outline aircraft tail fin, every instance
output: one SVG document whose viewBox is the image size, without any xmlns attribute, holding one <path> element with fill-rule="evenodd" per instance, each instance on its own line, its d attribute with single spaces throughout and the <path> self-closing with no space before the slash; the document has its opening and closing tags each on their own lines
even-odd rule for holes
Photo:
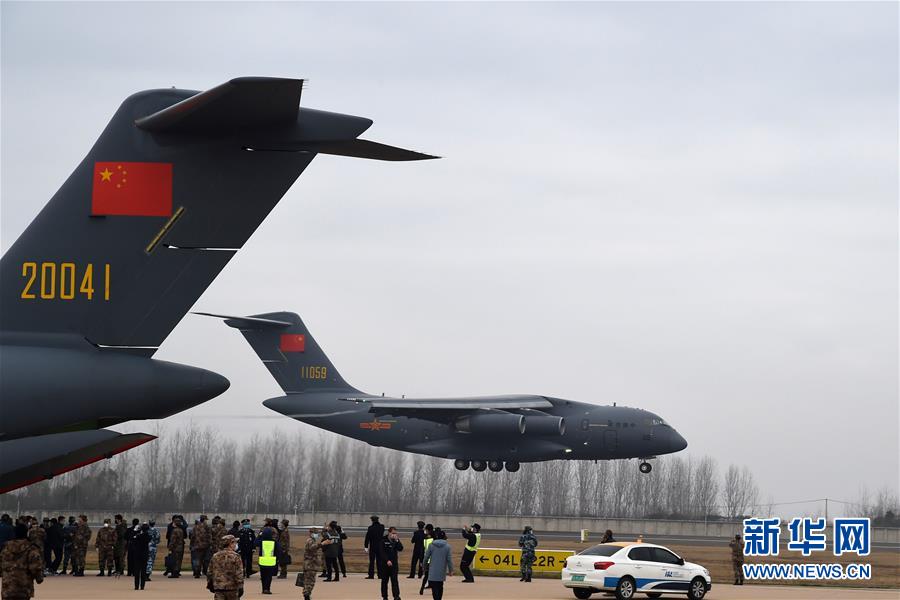
<svg viewBox="0 0 900 600">
<path fill-rule="evenodd" d="M 202 92 L 172 88 L 138 92 L 124 101 L 85 158 L 0 261 L 0 330 L 75 335 L 96 345 L 139 349 L 150 356 L 250 236 L 319 152 L 384 160 L 413 160 L 433 157 L 357 139 L 373 122 L 366 118 L 300 107 L 303 80 L 245 76 Z"/>
<path fill-rule="evenodd" d="M 242 317 L 199 312 L 193 314 L 222 318 L 227 325 L 240 331 L 281 387 L 287 393 L 322 392 L 361 393 L 344 380 L 297 314 L 289 312 L 275 312 Z"/>
</svg>

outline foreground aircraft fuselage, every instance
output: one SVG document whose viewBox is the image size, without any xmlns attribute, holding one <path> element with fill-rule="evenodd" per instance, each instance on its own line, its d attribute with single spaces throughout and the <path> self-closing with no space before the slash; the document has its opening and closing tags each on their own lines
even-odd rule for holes
<svg viewBox="0 0 900 600">
<path fill-rule="evenodd" d="M 86 157 L 0 261 L 0 493 L 86 464 L 153 439 L 150 435 L 91 431 L 125 421 L 164 418 L 215 397 L 228 388 L 228 380 L 210 371 L 151 358 L 165 338 L 266 217 L 316 155 L 320 153 L 394 161 L 415 160 L 433 157 L 357 138 L 373 123 L 370 119 L 300 107 L 302 79 L 238 78 L 206 91 L 163 89 L 138 92 L 124 101 Z"/>
<path fill-rule="evenodd" d="M 344 381 L 297 314 L 281 312 L 243 317 L 224 317 L 227 324 L 240 330 L 287 394 L 263 402 L 270 409 L 311 425 L 375 445 L 454 460 L 458 469 L 518 470 L 520 463 L 560 459 L 599 460 L 652 457 L 680 451 L 688 446 L 683 437 L 660 417 L 645 410 L 620 406 L 601 406 L 544 396 L 529 395 L 428 399 L 388 398 L 361 393 Z M 641 472 L 650 472 L 650 464 L 642 461 Z"/>
</svg>

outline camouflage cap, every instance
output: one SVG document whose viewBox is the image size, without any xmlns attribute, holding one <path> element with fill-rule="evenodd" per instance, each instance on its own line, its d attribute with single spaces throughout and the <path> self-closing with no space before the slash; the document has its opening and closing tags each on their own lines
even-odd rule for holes
<svg viewBox="0 0 900 600">
<path fill-rule="evenodd" d="M 226 535 L 221 538 L 221 546 L 223 549 L 231 546 L 238 539 L 232 535 Z"/>
</svg>

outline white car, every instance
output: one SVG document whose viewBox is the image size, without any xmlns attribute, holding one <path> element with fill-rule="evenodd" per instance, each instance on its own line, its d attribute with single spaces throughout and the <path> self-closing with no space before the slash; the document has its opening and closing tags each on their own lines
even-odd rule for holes
<svg viewBox="0 0 900 600">
<path fill-rule="evenodd" d="M 709 571 L 700 565 L 689 563 L 665 547 L 641 542 L 613 542 L 594 546 L 568 558 L 562 572 L 562 582 L 565 587 L 572 589 L 576 598 L 583 600 L 598 592 L 614 593 L 617 600 L 630 600 L 638 593 L 643 593 L 650 598 L 658 598 L 665 594 L 687 595 L 692 600 L 701 600 L 711 588 L 712 583 Z"/>
</svg>

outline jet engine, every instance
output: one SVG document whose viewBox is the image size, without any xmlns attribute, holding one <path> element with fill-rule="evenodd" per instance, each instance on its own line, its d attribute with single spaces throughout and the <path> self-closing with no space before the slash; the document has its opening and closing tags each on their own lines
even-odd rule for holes
<svg viewBox="0 0 900 600">
<path fill-rule="evenodd" d="M 537 416 L 529 414 L 525 419 L 525 435 L 538 437 L 559 436 L 565 435 L 566 427 L 565 418 L 547 415 Z"/>
<path fill-rule="evenodd" d="M 455 421 L 456 430 L 465 433 L 510 435 L 508 434 L 520 435 L 525 433 L 525 416 L 499 411 L 463 416 Z"/>
</svg>

